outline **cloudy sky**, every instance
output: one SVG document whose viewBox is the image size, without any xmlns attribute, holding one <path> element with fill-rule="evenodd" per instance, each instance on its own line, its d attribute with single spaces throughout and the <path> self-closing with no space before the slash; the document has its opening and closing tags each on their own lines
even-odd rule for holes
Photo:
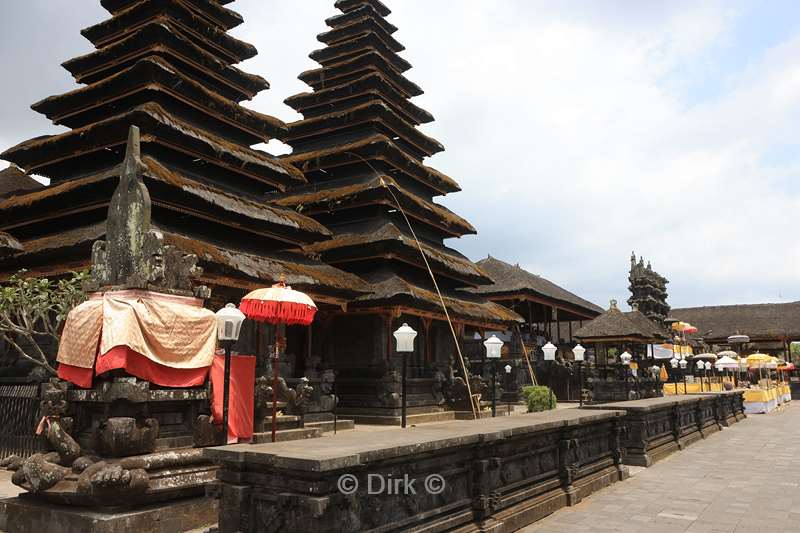
<svg viewBox="0 0 800 533">
<path fill-rule="evenodd" d="M 465 190 L 440 200 L 475 224 L 480 233 L 450 243 L 477 261 L 488 253 L 536 272 L 606 307 L 609 298 L 627 299 L 627 262 L 632 249 L 650 259 L 656 269 L 669 278 L 672 307 L 800 300 L 800 254 L 796 219 L 800 206 L 800 3 L 793 1 L 681 1 L 386 0 L 394 12 L 388 19 L 401 29 L 395 36 L 408 47 L 404 55 L 415 67 L 406 74 L 427 91 L 414 100 L 438 119 L 423 128 L 448 148 L 429 163 L 455 178 Z M 3 0 L 0 21 L 0 149 L 36 135 L 58 131 L 27 107 L 40 98 L 74 88 L 74 83 L 58 63 L 91 49 L 78 30 L 108 16 L 96 0 Z M 323 19 L 335 13 L 332 0 L 240 0 L 231 5 L 246 18 L 233 34 L 256 45 L 261 53 L 243 67 L 269 79 L 273 87 L 248 105 L 288 121 L 300 118 L 281 100 L 306 88 L 295 76 L 315 64 L 306 55 L 319 46 L 314 37 L 325 28 Z"/>
</svg>

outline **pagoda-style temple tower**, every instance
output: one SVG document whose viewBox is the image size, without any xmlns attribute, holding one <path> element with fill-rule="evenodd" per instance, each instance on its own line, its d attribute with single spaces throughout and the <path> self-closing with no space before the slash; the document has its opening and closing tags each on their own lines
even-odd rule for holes
<svg viewBox="0 0 800 533">
<path fill-rule="evenodd" d="M 215 289 L 211 308 L 236 299 L 244 290 L 269 284 L 283 274 L 289 283 L 311 294 L 318 301 L 340 305 L 366 289 L 361 279 L 289 250 L 327 239 L 331 233 L 318 222 L 291 209 L 265 203 L 262 195 L 306 183 L 304 175 L 293 166 L 251 146 L 288 133 L 284 122 L 248 109 L 238 103 L 269 87 L 267 81 L 233 66 L 257 53 L 254 47 L 229 35 L 227 31 L 243 22 L 241 16 L 223 6 L 229 0 L 100 0 L 113 17 L 81 31 L 97 50 L 62 64 L 83 87 L 33 104 L 32 108 L 70 131 L 32 139 L 5 151 L 1 156 L 29 173 L 51 178 L 49 187 L 0 199 L 0 230 L 18 239 L 25 250 L 0 261 L 0 280 L 23 267 L 32 275 L 57 275 L 88 266 L 93 242 L 103 237 L 109 201 L 116 185 L 130 125 L 141 129 L 142 176 L 152 198 L 153 228 L 163 234 L 166 243 L 198 256 L 204 273 L 200 281 Z"/>
<path fill-rule="evenodd" d="M 664 319 L 669 315 L 670 307 L 666 301 L 668 296 L 666 288 L 668 280 L 653 270 L 649 261 L 646 266 L 642 257 L 637 263 L 635 253 L 632 253 L 630 261 L 629 288 L 631 296 L 627 301 L 632 308 L 637 308 L 640 312 L 660 326 L 664 326 Z"/>
<path fill-rule="evenodd" d="M 308 185 L 295 185 L 289 193 L 274 195 L 274 204 L 292 208 L 315 219 L 334 232 L 334 238 L 308 247 L 327 263 L 359 275 L 372 284 L 373 292 L 350 303 L 347 313 L 328 314 L 325 351 L 339 372 L 339 386 L 345 411 L 377 421 L 399 415 L 392 331 L 407 321 L 419 334 L 411 364 L 413 379 L 408 404 L 422 414 L 444 403 L 436 385 L 460 372 L 451 334 L 427 267 L 437 278 L 460 341 L 486 329 L 503 329 L 520 317 L 501 306 L 459 290 L 492 282 L 478 267 L 462 255 L 444 245 L 444 239 L 475 233 L 472 224 L 434 201 L 434 197 L 461 190 L 453 179 L 423 163 L 425 158 L 445 149 L 438 141 L 422 133 L 416 126 L 433 121 L 432 115 L 409 101 L 423 91 L 402 74 L 412 66 L 398 54 L 405 48 L 391 36 L 398 29 L 384 18 L 391 12 L 380 0 L 339 0 L 334 4 L 342 13 L 325 20 L 330 29 L 317 38 L 327 46 L 309 54 L 321 66 L 298 76 L 313 90 L 287 98 L 286 103 L 304 116 L 303 120 L 290 124 L 287 139 L 294 152 L 285 160 L 304 172 Z"/>
</svg>

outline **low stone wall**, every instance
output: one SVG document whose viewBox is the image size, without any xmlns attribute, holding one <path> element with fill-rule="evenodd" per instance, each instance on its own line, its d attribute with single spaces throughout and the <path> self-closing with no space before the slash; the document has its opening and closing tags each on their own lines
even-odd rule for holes
<svg viewBox="0 0 800 533">
<path fill-rule="evenodd" d="M 584 409 L 616 409 L 625 411 L 623 442 L 625 464 L 647 467 L 673 452 L 681 449 L 743 418 L 742 391 L 727 391 L 723 392 L 674 396 L 588 406 Z"/>
<path fill-rule="evenodd" d="M 217 489 L 220 499 L 220 533 L 303 531 L 344 533 L 370 530 L 391 531 L 514 531 L 627 476 L 627 470 L 621 463 L 622 411 L 569 409 L 550 412 L 464 422 L 451 422 L 371 433 L 354 432 L 300 446 L 295 443 L 226 446 L 204 450 L 208 456 L 221 464 Z"/>
</svg>

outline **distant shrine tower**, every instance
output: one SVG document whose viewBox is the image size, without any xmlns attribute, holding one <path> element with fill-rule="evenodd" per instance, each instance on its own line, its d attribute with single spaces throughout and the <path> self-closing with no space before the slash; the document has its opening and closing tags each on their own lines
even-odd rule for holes
<svg viewBox="0 0 800 533">
<path fill-rule="evenodd" d="M 666 302 L 668 294 L 665 288 L 669 281 L 653 270 L 649 261 L 646 265 L 641 257 L 637 263 L 635 253 L 632 253 L 630 260 L 629 285 L 631 296 L 627 301 L 632 308 L 636 308 L 646 316 L 662 326 L 670 311 L 670 307 Z"/>
</svg>

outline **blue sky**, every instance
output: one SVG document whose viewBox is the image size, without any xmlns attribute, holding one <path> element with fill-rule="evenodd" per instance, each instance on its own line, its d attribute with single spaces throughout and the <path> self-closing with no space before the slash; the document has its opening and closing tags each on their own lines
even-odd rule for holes
<svg viewBox="0 0 800 533">
<path fill-rule="evenodd" d="M 800 300 L 800 260 L 796 216 L 800 203 L 798 143 L 800 138 L 800 3 L 788 1 L 697 1 L 567 0 L 562 2 L 527 0 L 384 0 L 395 11 L 388 19 L 401 29 L 395 36 L 408 48 L 403 54 L 415 67 L 406 74 L 427 92 L 414 102 L 432 112 L 437 121 L 422 128 L 447 148 L 428 163 L 456 179 L 464 190 L 439 200 L 475 224 L 480 234 L 449 242 L 475 260 L 490 254 L 521 265 L 601 305 L 627 298 L 627 267 L 631 249 L 653 261 L 653 266 L 671 280 L 669 288 L 672 307 L 734 303 Z M 40 98 L 75 88 L 60 62 L 91 49 L 78 30 L 108 16 L 95 0 L 33 0 L 4 3 L 0 27 L 0 68 L 5 75 L 0 102 L 0 148 L 56 130 L 27 107 Z M 256 45 L 261 53 L 241 67 L 267 77 L 273 87 L 246 105 L 289 121 L 300 118 L 281 102 L 290 95 L 307 89 L 295 76 L 315 64 L 306 55 L 320 45 L 314 36 L 325 29 L 323 19 L 335 13 L 332 0 L 240 0 L 230 5 L 246 18 L 233 34 Z M 279 153 L 286 148 L 273 144 L 268 148 Z"/>
</svg>

